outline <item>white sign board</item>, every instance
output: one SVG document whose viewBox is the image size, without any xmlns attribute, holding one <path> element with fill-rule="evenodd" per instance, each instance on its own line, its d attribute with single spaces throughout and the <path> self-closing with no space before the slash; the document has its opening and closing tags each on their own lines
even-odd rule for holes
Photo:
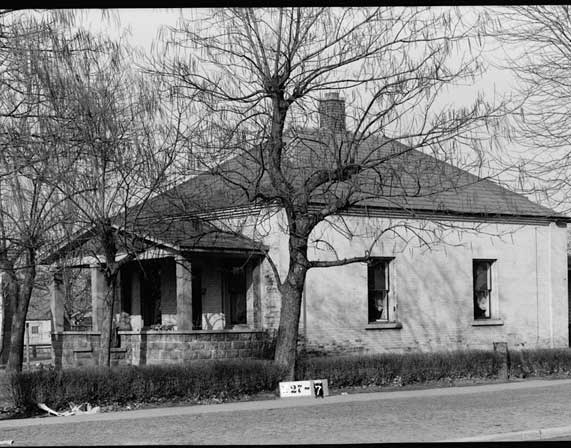
<svg viewBox="0 0 571 448">
<path fill-rule="evenodd" d="M 280 382 L 279 384 L 280 398 L 293 397 L 315 397 L 313 398 L 323 397 L 328 395 L 328 386 L 326 378 L 325 380 L 310 380 L 300 381 Z"/>
</svg>

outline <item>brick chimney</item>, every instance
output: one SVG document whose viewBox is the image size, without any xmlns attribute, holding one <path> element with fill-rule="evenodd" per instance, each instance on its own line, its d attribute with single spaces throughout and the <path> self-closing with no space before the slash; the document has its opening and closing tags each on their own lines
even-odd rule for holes
<svg viewBox="0 0 571 448">
<path fill-rule="evenodd" d="M 328 92 L 323 98 L 319 100 L 319 124 L 320 130 L 328 130 L 334 132 L 345 132 L 346 128 L 345 119 L 345 100 L 339 97 L 339 92 Z"/>
</svg>

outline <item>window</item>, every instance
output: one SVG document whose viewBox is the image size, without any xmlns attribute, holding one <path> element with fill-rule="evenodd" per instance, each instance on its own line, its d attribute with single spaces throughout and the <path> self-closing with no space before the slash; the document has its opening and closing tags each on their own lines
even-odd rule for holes
<svg viewBox="0 0 571 448">
<path fill-rule="evenodd" d="M 34 334 L 39 334 L 39 327 L 37 326 L 32 326 L 31 329 L 31 333 Z"/>
<path fill-rule="evenodd" d="M 496 316 L 492 316 L 492 267 L 495 260 L 473 260 L 473 290 L 474 312 L 474 320 L 491 319 Z"/>
<path fill-rule="evenodd" d="M 374 259 L 369 262 L 367 274 L 368 278 L 368 287 L 369 323 L 395 321 L 394 311 L 396 307 L 391 303 L 390 296 L 389 266 L 391 259 Z"/>
</svg>

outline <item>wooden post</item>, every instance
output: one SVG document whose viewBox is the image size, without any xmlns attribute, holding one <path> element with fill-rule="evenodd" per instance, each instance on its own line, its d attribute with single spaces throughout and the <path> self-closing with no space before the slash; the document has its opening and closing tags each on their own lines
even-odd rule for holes
<svg viewBox="0 0 571 448">
<path fill-rule="evenodd" d="M 107 298 L 107 284 L 103 273 L 99 269 L 99 265 L 95 264 L 91 266 L 91 282 L 92 304 L 92 329 L 96 332 L 100 332 L 102 323 L 105 301 Z"/>
<path fill-rule="evenodd" d="M 189 331 L 193 329 L 192 302 L 192 274 L 190 261 L 181 256 L 175 257 L 176 281 L 177 321 L 177 329 L 180 331 Z"/>
<path fill-rule="evenodd" d="M 60 333 L 64 331 L 64 302 L 63 279 L 61 270 L 58 270 L 53 273 L 51 288 L 51 303 L 50 301 L 52 320 L 52 332 L 56 333 Z"/>
</svg>

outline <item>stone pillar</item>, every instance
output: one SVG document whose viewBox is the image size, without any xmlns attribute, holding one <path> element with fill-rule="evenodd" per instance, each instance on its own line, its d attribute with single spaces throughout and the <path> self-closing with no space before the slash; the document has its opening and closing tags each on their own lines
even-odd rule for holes
<svg viewBox="0 0 571 448">
<path fill-rule="evenodd" d="M 95 333 L 101 331 L 101 327 L 105 305 L 105 301 L 111 299 L 107 297 L 109 292 L 107 286 L 104 274 L 99 269 L 99 265 L 91 265 L 91 282 L 92 304 L 92 329 Z"/>
<path fill-rule="evenodd" d="M 504 379 L 509 379 L 510 361 L 510 357 L 507 342 L 493 342 L 494 352 L 498 354 L 501 359 L 501 366 L 498 374 L 499 378 Z"/>
<path fill-rule="evenodd" d="M 52 318 L 52 333 L 60 333 L 64 331 L 64 301 L 65 297 L 63 287 L 63 278 L 62 271 L 58 269 L 53 275 L 51 285 L 50 305 Z"/>
<path fill-rule="evenodd" d="M 176 273 L 176 285 L 177 323 L 177 329 L 180 331 L 185 331 L 192 330 L 193 326 L 192 305 L 192 278 L 191 265 L 190 261 L 181 256 L 177 256 L 175 259 Z"/>
<path fill-rule="evenodd" d="M 260 291 L 260 263 L 256 262 L 250 264 L 247 270 L 247 295 L 246 299 L 247 301 L 246 306 L 247 310 L 247 324 L 252 329 L 257 329 L 261 328 Z"/>
<path fill-rule="evenodd" d="M 118 318 L 119 317 L 122 310 L 122 286 L 121 288 L 122 276 L 120 270 L 117 275 L 116 282 L 115 297 L 115 301 L 113 305 L 113 314 L 114 318 Z"/>
<path fill-rule="evenodd" d="M 134 331 L 138 331 L 143 327 L 141 305 L 140 282 L 140 273 L 138 269 L 132 271 L 131 280 L 131 326 Z"/>
</svg>

